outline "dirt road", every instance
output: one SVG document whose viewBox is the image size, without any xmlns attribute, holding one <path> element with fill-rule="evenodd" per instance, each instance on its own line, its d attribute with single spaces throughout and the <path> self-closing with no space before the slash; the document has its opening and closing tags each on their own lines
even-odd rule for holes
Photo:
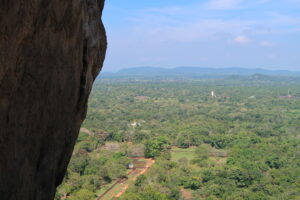
<svg viewBox="0 0 300 200">
<path fill-rule="evenodd" d="M 145 174 L 148 170 L 155 162 L 155 160 L 151 159 L 146 159 L 147 161 L 145 168 L 143 169 L 139 172 L 138 173 L 137 175 L 133 177 L 132 181 L 134 181 L 141 175 Z M 129 184 L 124 184 L 124 186 L 120 192 L 116 195 L 114 196 L 117 198 L 118 198 L 125 193 L 129 186 Z"/>
<path fill-rule="evenodd" d="M 137 178 L 141 175 L 146 173 L 152 166 L 155 162 L 155 160 L 151 159 L 147 159 L 143 158 L 143 160 L 145 163 L 143 165 L 133 169 L 128 174 L 128 179 L 121 179 L 117 180 L 115 184 L 114 184 L 96 199 L 99 200 L 104 200 L 113 199 L 113 200 L 117 199 L 123 195 L 126 191 L 129 188 L 130 184 L 134 183 Z"/>
</svg>

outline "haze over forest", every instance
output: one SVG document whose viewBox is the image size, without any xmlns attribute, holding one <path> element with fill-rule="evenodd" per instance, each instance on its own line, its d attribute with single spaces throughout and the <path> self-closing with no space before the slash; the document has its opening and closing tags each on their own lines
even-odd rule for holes
<svg viewBox="0 0 300 200">
<path fill-rule="evenodd" d="M 240 76 L 248 76 L 257 74 L 269 76 L 279 76 L 300 77 L 300 71 L 280 70 L 270 70 L 259 68 L 241 68 L 237 67 L 227 68 L 213 68 L 205 67 L 207 68 L 196 67 L 192 67 L 185 66 L 181 67 L 170 68 L 154 67 L 139 67 L 122 69 L 116 72 L 105 72 L 102 74 L 104 77 L 109 76 L 144 76 L 151 77 L 155 76 L 162 77 L 171 77 L 175 76 L 190 77 L 212 77 L 216 78 L 217 77 Z"/>
</svg>

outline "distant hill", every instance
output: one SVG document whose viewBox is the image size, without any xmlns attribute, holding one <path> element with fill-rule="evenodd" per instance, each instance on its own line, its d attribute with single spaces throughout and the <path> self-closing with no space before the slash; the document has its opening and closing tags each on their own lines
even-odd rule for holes
<svg viewBox="0 0 300 200">
<path fill-rule="evenodd" d="M 276 70 L 269 70 L 257 68 L 256 69 L 240 68 L 235 67 L 231 68 L 211 68 L 189 67 L 178 67 L 169 69 L 165 68 L 155 67 L 139 67 L 133 68 L 123 69 L 115 73 L 104 73 L 105 76 L 126 76 L 137 77 L 135 76 L 142 77 L 175 77 L 173 76 L 180 77 L 207 77 L 207 78 L 235 76 L 249 76 L 253 75 L 276 76 L 300 76 L 300 71 Z"/>
</svg>

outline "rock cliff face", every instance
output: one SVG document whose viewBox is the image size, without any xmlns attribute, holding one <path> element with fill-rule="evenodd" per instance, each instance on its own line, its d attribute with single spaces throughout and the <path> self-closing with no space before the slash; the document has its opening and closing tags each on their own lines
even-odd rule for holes
<svg viewBox="0 0 300 200">
<path fill-rule="evenodd" d="M 86 114 L 87 101 L 92 85 L 102 66 L 104 60 L 106 48 L 106 40 L 105 31 L 101 21 L 101 15 L 105 0 L 0 0 L 0 200 L 49 200 L 54 198 L 56 188 L 62 181 L 82 122 Z"/>
</svg>

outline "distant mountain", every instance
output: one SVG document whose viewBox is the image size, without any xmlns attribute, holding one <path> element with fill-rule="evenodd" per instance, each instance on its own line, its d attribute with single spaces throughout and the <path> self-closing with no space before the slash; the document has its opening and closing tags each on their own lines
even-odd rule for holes
<svg viewBox="0 0 300 200">
<path fill-rule="evenodd" d="M 178 67 L 169 69 L 165 68 L 155 67 L 137 67 L 135 68 L 123 69 L 115 73 L 107 73 L 101 74 L 105 77 L 179 77 L 202 78 L 219 78 L 233 76 L 250 76 L 254 75 L 259 76 L 268 76 L 285 77 L 289 77 L 291 76 L 296 77 L 300 77 L 300 71 L 276 70 L 269 70 L 257 68 L 256 69 L 242 68 L 235 67 L 231 68 L 211 68 L 189 67 Z"/>
</svg>

